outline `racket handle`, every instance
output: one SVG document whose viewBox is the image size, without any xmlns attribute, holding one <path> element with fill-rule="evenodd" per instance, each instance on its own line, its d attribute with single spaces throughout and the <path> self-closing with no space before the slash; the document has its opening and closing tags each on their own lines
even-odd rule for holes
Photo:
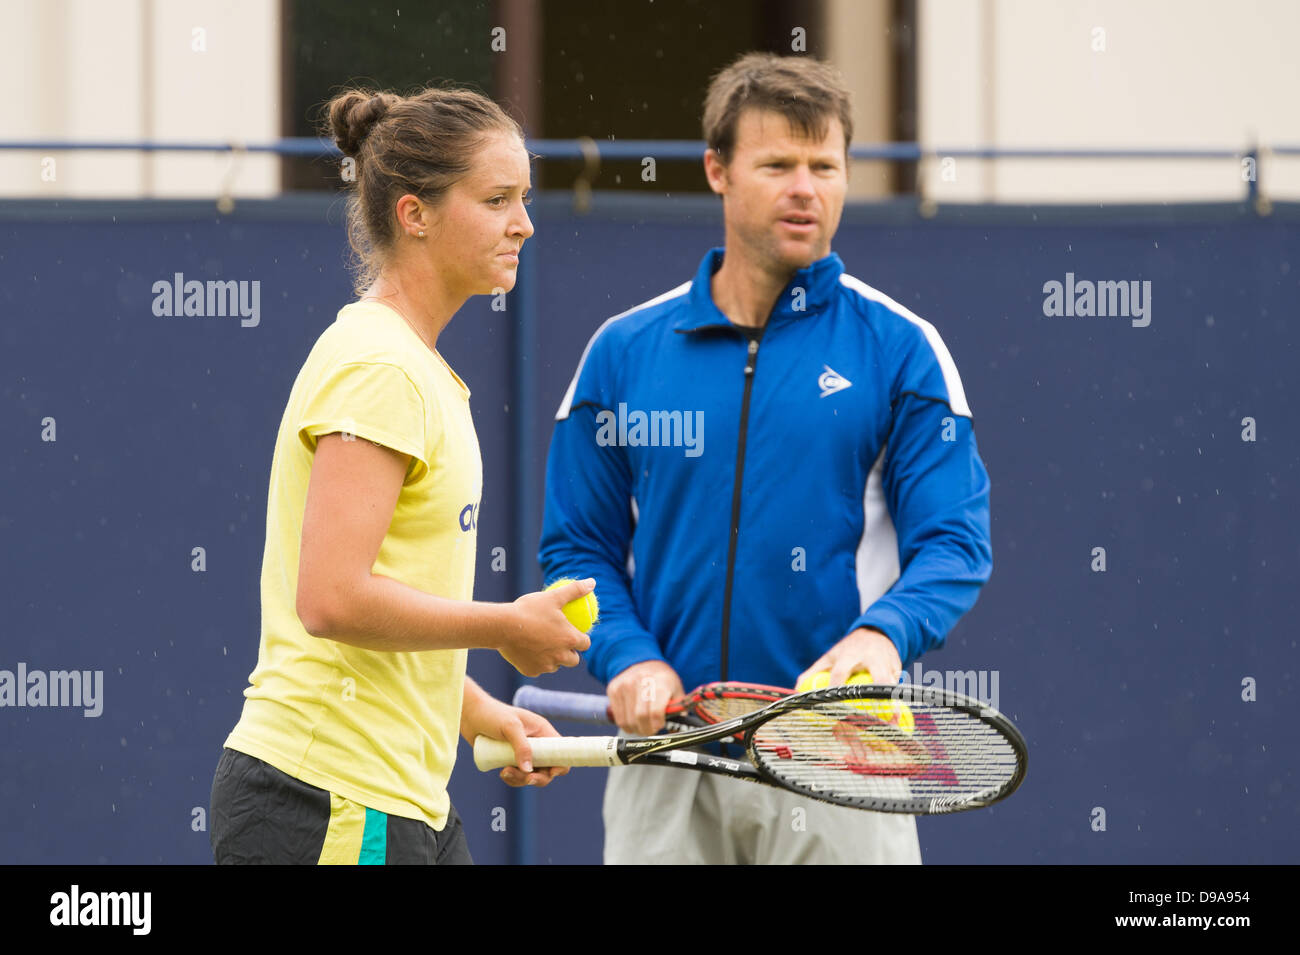
<svg viewBox="0 0 1300 955">
<path fill-rule="evenodd" d="M 550 717 L 589 723 L 612 724 L 607 698 L 602 695 L 542 689 L 531 685 L 524 685 L 517 690 L 513 699 L 513 705 Z"/>
<path fill-rule="evenodd" d="M 533 767 L 572 766 L 601 766 L 606 767 L 623 765 L 618 755 L 618 737 L 544 737 L 529 740 L 533 755 Z M 479 735 L 475 740 L 474 747 L 475 764 L 482 772 L 517 765 L 513 747 L 507 742 Z"/>
</svg>

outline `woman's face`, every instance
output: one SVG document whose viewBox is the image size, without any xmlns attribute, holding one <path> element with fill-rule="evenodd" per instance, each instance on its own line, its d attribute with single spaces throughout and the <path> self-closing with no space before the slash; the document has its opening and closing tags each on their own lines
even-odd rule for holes
<svg viewBox="0 0 1300 955">
<path fill-rule="evenodd" d="M 433 212 L 430 250 L 438 275 L 452 288 L 467 295 L 509 292 L 516 283 L 520 247 L 535 231 L 525 208 L 530 187 L 530 167 L 526 151 L 518 135 L 504 133 L 492 134 L 479 149 L 470 173 L 450 189 Z"/>
</svg>

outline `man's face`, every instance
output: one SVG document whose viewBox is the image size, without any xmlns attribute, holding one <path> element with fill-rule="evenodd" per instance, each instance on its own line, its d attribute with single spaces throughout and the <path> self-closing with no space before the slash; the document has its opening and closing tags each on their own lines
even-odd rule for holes
<svg viewBox="0 0 1300 955">
<path fill-rule="evenodd" d="M 801 136 L 781 113 L 747 108 L 739 117 L 735 144 L 730 160 L 725 166 L 711 150 L 705 157 L 706 174 L 714 191 L 723 196 L 729 253 L 737 242 L 742 254 L 753 258 L 758 266 L 788 274 L 829 254 L 831 241 L 839 225 L 847 186 L 844 133 L 838 118 L 829 120 L 825 137 L 818 142 Z"/>
</svg>

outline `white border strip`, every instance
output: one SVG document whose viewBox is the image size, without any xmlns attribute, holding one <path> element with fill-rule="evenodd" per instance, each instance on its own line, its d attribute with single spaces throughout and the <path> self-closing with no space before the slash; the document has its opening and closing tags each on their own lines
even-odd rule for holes
<svg viewBox="0 0 1300 955">
<path fill-rule="evenodd" d="M 589 340 L 583 352 L 574 375 L 556 414 L 556 420 L 563 420 L 570 412 L 579 377 L 588 355 L 595 340 L 609 324 L 643 309 L 648 308 L 684 294 L 691 288 L 692 280 L 687 282 L 652 299 L 611 317 L 601 324 Z"/>
<path fill-rule="evenodd" d="M 860 613 L 864 613 L 869 607 L 886 594 L 899 578 L 901 570 L 896 531 L 889 510 L 883 487 L 883 464 L 887 447 L 882 448 L 868 476 L 863 497 L 863 529 L 855 556 L 855 572 L 860 601 Z"/>
<path fill-rule="evenodd" d="M 869 300 L 882 305 L 921 328 L 941 368 L 948 393 L 948 404 L 955 413 L 969 418 L 973 417 L 968 404 L 957 368 L 946 346 L 934 326 L 884 294 L 846 273 L 841 273 L 840 282 Z"/>
</svg>

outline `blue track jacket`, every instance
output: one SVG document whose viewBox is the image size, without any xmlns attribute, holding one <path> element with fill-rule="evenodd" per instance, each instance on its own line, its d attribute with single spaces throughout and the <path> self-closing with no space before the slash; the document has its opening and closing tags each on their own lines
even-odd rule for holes
<svg viewBox="0 0 1300 955">
<path fill-rule="evenodd" d="M 971 415 L 956 367 L 934 326 L 845 272 L 835 253 L 798 272 L 783 292 L 757 341 L 729 321 L 713 303 L 709 281 L 724 257 L 721 247 L 705 255 L 694 280 L 606 321 L 589 341 L 557 416 L 547 466 L 544 524 L 539 556 L 546 579 L 595 577 L 601 613 L 586 660 L 593 675 L 604 683 L 637 661 L 666 660 L 688 688 L 718 679 L 789 686 L 801 671 L 857 626 L 875 627 L 892 639 L 905 666 L 942 642 L 991 574 L 988 475 L 978 454 Z"/>
</svg>

